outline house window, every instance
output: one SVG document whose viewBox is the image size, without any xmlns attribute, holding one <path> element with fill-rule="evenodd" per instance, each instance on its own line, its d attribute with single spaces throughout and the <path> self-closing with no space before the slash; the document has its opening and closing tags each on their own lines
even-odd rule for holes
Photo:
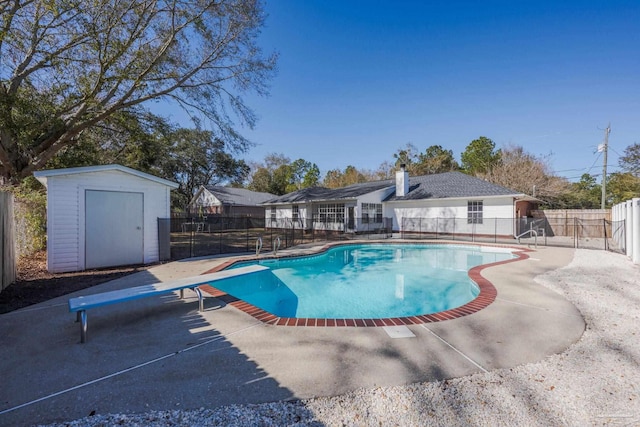
<svg viewBox="0 0 640 427">
<path fill-rule="evenodd" d="M 334 204 L 320 204 L 316 206 L 316 220 L 325 223 L 344 223 L 344 204 L 332 203 Z"/>
<path fill-rule="evenodd" d="M 468 224 L 483 224 L 483 201 L 468 201 Z"/>
<path fill-rule="evenodd" d="M 270 218 L 272 222 L 275 222 L 276 220 L 276 207 L 272 205 L 270 213 Z"/>
<path fill-rule="evenodd" d="M 297 205 L 293 205 L 292 208 L 292 220 L 295 222 L 297 222 L 299 218 L 299 206 Z"/>
<path fill-rule="evenodd" d="M 369 222 L 382 223 L 382 204 L 370 203 L 362 203 L 362 219 L 363 223 L 371 223 Z"/>
</svg>

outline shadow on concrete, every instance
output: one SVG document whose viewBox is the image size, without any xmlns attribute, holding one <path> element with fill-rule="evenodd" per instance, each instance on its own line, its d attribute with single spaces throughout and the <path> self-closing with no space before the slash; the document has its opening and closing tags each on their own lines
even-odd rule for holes
<svg viewBox="0 0 640 427">
<path fill-rule="evenodd" d="M 80 344 L 80 326 L 74 322 L 75 314 L 69 313 L 66 303 L 69 297 L 106 291 L 159 281 L 152 273 L 142 272 L 135 275 L 50 301 L 45 306 L 39 305 L 0 316 L 0 337 L 3 344 L 0 348 L 2 386 L 0 390 L 0 425 L 28 425 L 78 419 L 93 414 L 120 413 L 137 413 L 156 410 L 212 408 L 227 405 L 293 399 L 293 393 L 280 385 L 263 369 L 243 353 L 215 328 L 212 320 L 225 306 L 212 298 L 205 299 L 205 312 L 199 313 L 196 295 L 186 292 L 184 301 L 172 294 L 162 297 L 153 297 L 94 309 L 88 312 L 88 343 Z"/>
</svg>

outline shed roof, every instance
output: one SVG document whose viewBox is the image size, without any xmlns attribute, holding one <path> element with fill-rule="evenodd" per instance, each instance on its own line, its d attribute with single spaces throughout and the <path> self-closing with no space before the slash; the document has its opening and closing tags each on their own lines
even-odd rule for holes
<svg viewBox="0 0 640 427">
<path fill-rule="evenodd" d="M 117 164 L 112 164 L 110 165 L 101 165 L 82 167 L 45 170 L 34 172 L 34 177 L 45 185 L 48 178 L 52 177 L 68 175 L 89 173 L 107 171 L 117 171 L 133 175 L 143 179 L 146 179 L 173 188 L 178 188 L 179 184 L 159 177 Z"/>
<path fill-rule="evenodd" d="M 204 186 L 204 188 L 216 197 L 222 204 L 232 205 L 255 206 L 275 197 L 275 195 L 270 193 L 257 192 L 241 188 L 226 187 L 218 186 Z"/>
</svg>

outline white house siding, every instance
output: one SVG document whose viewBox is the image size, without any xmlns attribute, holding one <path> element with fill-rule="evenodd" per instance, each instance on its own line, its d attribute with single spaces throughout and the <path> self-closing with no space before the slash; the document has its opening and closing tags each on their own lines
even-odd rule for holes
<svg viewBox="0 0 640 427">
<path fill-rule="evenodd" d="M 296 228 L 305 228 L 312 223 L 311 222 L 313 215 L 313 207 L 312 203 L 299 203 L 299 204 L 275 205 L 276 209 L 276 221 L 271 221 L 271 206 L 266 207 L 265 214 L 266 223 L 268 227 L 281 228 L 292 228 L 293 208 L 294 205 L 298 205 L 298 221 L 295 225 Z"/>
<path fill-rule="evenodd" d="M 170 188 L 162 184 L 117 170 L 108 170 L 48 177 L 47 183 L 48 197 L 54 202 L 48 204 L 48 231 L 47 235 L 48 269 L 52 272 L 79 271 L 85 268 L 84 250 L 85 240 L 85 209 L 84 196 L 86 190 L 137 192 L 144 194 L 143 256 L 144 264 L 159 261 L 158 234 L 157 217 L 170 217 Z M 113 206 L 114 210 L 119 206 Z"/>
<path fill-rule="evenodd" d="M 276 206 L 269 206 L 265 208 L 265 218 L 267 227 L 280 228 L 287 228 L 291 226 L 292 210 L 292 205 L 278 205 Z M 273 207 L 277 208 L 276 209 L 276 215 L 275 220 L 276 221 L 272 220 L 271 211 Z"/>
<path fill-rule="evenodd" d="M 454 226 L 452 221 L 455 217 L 455 233 L 461 233 L 513 235 L 514 231 L 514 197 L 494 197 L 455 199 L 443 199 L 387 202 L 383 208 L 384 216 L 393 217 L 393 230 L 402 231 L 402 218 L 421 218 L 432 219 L 439 218 L 438 222 L 434 221 L 427 222 L 428 226 L 423 232 L 451 232 Z M 470 224 L 466 223 L 468 201 L 480 199 L 483 203 L 483 224 Z"/>
</svg>

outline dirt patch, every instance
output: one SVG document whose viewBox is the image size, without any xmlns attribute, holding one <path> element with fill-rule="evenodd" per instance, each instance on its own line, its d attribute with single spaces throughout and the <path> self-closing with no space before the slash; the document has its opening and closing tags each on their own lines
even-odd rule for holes
<svg viewBox="0 0 640 427">
<path fill-rule="evenodd" d="M 20 260 L 17 267 L 18 273 L 16 282 L 0 292 L 0 314 L 8 312 L 83 289 L 147 269 L 152 265 L 139 265 L 78 272 L 53 274 L 48 272 L 46 268 L 46 252 L 42 251 Z"/>
</svg>

